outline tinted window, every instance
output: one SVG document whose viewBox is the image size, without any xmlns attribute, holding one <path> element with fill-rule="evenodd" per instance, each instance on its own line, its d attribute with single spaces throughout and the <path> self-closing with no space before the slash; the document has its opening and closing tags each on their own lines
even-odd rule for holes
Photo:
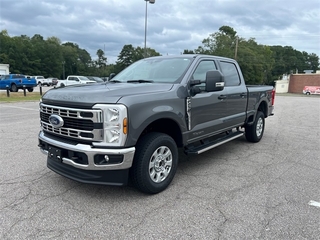
<svg viewBox="0 0 320 240">
<path fill-rule="evenodd" d="M 214 61 L 209 61 L 205 60 L 207 61 L 201 61 L 198 65 L 192 76 L 194 80 L 205 80 L 206 78 L 206 73 L 209 71 L 215 70 L 217 69 Z"/>
<path fill-rule="evenodd" d="M 12 78 L 15 79 L 20 78 L 24 78 L 24 75 L 13 75 Z"/>
<path fill-rule="evenodd" d="M 234 63 L 226 62 L 220 62 L 220 64 L 225 81 L 225 86 L 236 86 L 240 84 L 240 78 L 237 69 L 236 65 Z"/>
</svg>

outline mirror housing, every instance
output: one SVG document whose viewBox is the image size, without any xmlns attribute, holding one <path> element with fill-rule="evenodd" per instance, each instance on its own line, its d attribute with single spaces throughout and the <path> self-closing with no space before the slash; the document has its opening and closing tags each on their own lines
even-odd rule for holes
<svg viewBox="0 0 320 240">
<path fill-rule="evenodd" d="M 109 76 L 108 82 L 109 81 L 116 75 L 115 73 L 111 73 Z"/>
<path fill-rule="evenodd" d="M 224 82 L 225 84 L 224 78 L 221 72 L 217 70 L 213 70 L 215 71 L 208 71 L 206 74 L 206 81 L 205 79 L 206 84 L 205 87 L 205 91 L 210 92 L 216 91 L 220 91 L 224 89 Z"/>
</svg>

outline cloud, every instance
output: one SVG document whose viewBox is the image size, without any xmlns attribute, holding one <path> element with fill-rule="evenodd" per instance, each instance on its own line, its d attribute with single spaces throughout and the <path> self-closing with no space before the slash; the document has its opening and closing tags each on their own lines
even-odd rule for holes
<svg viewBox="0 0 320 240">
<path fill-rule="evenodd" d="M 200 0 L 157 0 L 154 5 L 141 0 L 119 1 L 107 0 L 1 0 L 0 21 L 2 29 L 7 29 L 11 36 L 27 35 L 31 37 L 35 34 L 40 34 L 45 38 L 56 35 L 63 43 L 68 41 L 77 43 L 80 47 L 86 49 L 95 59 L 98 48 L 104 50 L 109 62 L 115 62 L 122 48 L 126 44 L 144 47 L 145 15 L 146 6 L 148 11 L 147 46 L 154 49 L 162 54 L 180 54 L 185 49 L 194 49 L 201 45 L 202 40 L 218 30 L 222 25 L 227 25 L 233 28 L 241 38 L 255 38 L 258 43 L 268 45 L 274 45 L 291 46 L 297 50 L 320 55 L 320 4 L 319 0 L 309 0 L 307 5 L 304 1 L 295 1 L 291 2 L 271 0 L 263 2 L 259 2 L 255 0 Z"/>
</svg>

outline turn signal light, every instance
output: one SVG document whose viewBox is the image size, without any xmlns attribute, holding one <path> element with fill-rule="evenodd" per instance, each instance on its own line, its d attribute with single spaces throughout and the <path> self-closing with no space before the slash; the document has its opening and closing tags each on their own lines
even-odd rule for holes
<svg viewBox="0 0 320 240">
<path fill-rule="evenodd" d="M 124 118 L 123 121 L 123 133 L 126 134 L 127 134 L 128 130 L 127 122 L 127 118 Z"/>
</svg>

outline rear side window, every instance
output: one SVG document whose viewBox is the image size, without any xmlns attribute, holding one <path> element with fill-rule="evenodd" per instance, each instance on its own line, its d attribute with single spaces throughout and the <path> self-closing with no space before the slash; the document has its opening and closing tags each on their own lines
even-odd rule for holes
<svg viewBox="0 0 320 240">
<path fill-rule="evenodd" d="M 12 75 L 12 77 L 13 79 L 24 78 L 24 75 L 20 75 L 16 74 L 17 75 Z"/>
<path fill-rule="evenodd" d="M 220 64 L 225 81 L 225 86 L 238 86 L 240 83 L 240 79 L 239 74 L 237 68 L 235 64 L 230 62 L 222 62 L 221 60 Z"/>
</svg>

